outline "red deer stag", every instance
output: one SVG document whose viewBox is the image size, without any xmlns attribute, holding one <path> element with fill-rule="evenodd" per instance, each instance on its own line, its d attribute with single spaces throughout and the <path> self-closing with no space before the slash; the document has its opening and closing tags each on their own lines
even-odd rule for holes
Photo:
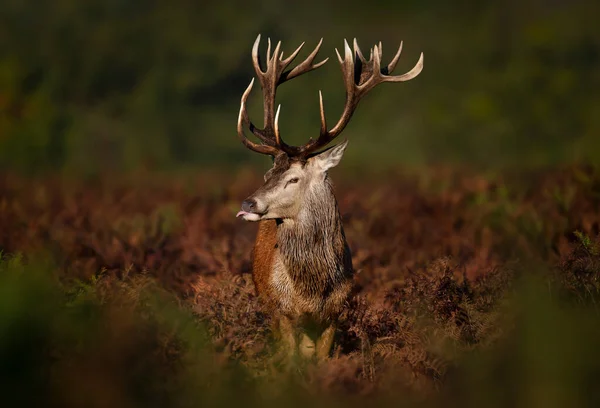
<svg viewBox="0 0 600 408">
<path fill-rule="evenodd" d="M 353 53 L 346 40 L 344 59 L 336 50 L 341 67 L 346 91 L 346 99 L 343 113 L 337 123 L 329 131 L 326 123 L 322 95 L 319 91 L 321 124 L 319 137 L 301 146 L 288 145 L 281 138 L 278 123 L 280 107 L 274 110 L 277 87 L 285 82 L 322 66 L 327 60 L 314 64 L 323 39 L 304 61 L 292 69 L 285 70 L 298 54 L 304 43 L 284 60 L 280 41 L 271 56 L 271 44 L 269 39 L 265 70 L 262 69 L 258 51 L 260 40 L 259 34 L 252 48 L 253 65 L 262 89 L 264 108 L 264 128 L 258 128 L 250 121 L 246 108 L 246 102 L 253 86 L 254 78 L 243 94 L 237 125 L 238 135 L 245 146 L 256 152 L 272 156 L 274 165 L 264 176 L 265 184 L 244 201 L 237 215 L 247 221 L 260 221 L 253 252 L 253 279 L 258 293 L 276 322 L 282 339 L 292 355 L 299 351 L 305 357 L 327 358 L 332 345 L 337 320 L 351 291 L 353 270 L 350 250 L 347 244 L 338 207 L 327 171 L 340 162 L 348 141 L 319 152 L 342 132 L 350 120 L 361 98 L 380 83 L 409 81 L 420 73 L 423 66 L 423 53 L 413 69 L 403 75 L 390 76 L 400 57 L 402 45 L 388 66 L 381 67 L 382 50 L 381 44 L 373 46 L 369 61 L 364 57 L 355 39 Z M 245 124 L 262 143 L 256 143 L 248 139 L 244 133 Z"/>
</svg>

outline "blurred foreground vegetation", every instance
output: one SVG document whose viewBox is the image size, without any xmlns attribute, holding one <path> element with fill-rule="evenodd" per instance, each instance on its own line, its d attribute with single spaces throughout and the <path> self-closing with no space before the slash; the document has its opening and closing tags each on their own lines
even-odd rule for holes
<svg viewBox="0 0 600 408">
<path fill-rule="evenodd" d="M 600 264 L 600 243 L 582 240 L 577 250 L 577 262 L 587 263 L 587 270 L 565 268 L 558 276 L 546 271 L 518 271 L 521 277 L 511 282 L 486 318 L 493 320 L 498 337 L 485 345 L 469 344 L 464 340 L 446 344 L 444 354 L 454 359 L 451 367 L 439 382 L 436 392 L 423 395 L 405 386 L 403 367 L 384 373 L 383 383 L 398 384 L 390 388 L 357 387 L 356 379 L 348 380 L 344 360 L 335 360 L 323 368 L 325 377 L 319 381 L 313 367 L 300 367 L 297 372 L 289 372 L 277 366 L 271 366 L 272 373 L 261 376 L 233 360 L 228 359 L 211 344 L 207 328 L 195 318 L 190 305 L 183 304 L 159 287 L 151 277 L 140 275 L 115 281 L 101 276 L 90 282 L 61 283 L 56 268 L 44 262 L 4 256 L 0 262 L 0 398 L 3 407 L 111 407 L 272 406 L 368 406 L 545 407 L 588 407 L 600 404 L 600 393 L 597 384 L 600 373 L 600 316 L 598 311 Z M 418 317 L 433 330 L 442 330 L 442 323 L 428 320 L 436 317 L 436 312 L 429 307 Z M 453 277 L 444 288 L 473 290 Z M 421 299 L 431 305 L 456 295 L 451 291 L 437 299 Z M 483 284 L 490 293 L 499 289 L 498 282 Z M 478 325 L 486 324 L 485 317 L 475 314 Z"/>
<path fill-rule="evenodd" d="M 238 1 L 218 2 L 103 0 L 7 0 L 0 2 L 0 167 L 31 172 L 59 170 L 74 174 L 144 168 L 159 169 L 263 163 L 264 159 L 244 149 L 237 139 L 235 126 L 241 94 L 253 75 L 249 51 L 257 34 L 282 40 L 287 53 L 304 40 L 308 49 L 325 37 L 320 56 L 332 58 L 324 68 L 283 86 L 280 93 L 282 130 L 287 139 L 297 144 L 318 133 L 318 89 L 323 89 L 330 124 L 342 111 L 344 93 L 334 50 L 343 46 L 343 39 L 357 37 L 364 50 L 383 40 L 385 61 L 390 59 L 399 42 L 404 39 L 404 53 L 396 72 L 411 68 L 423 50 L 426 64 L 422 75 L 408 83 L 383 85 L 365 99 L 345 134 L 351 141 L 345 168 L 384 167 L 451 161 L 486 166 L 535 166 L 600 158 L 600 93 L 593 91 L 600 86 L 600 31 L 596 28 L 600 7 L 596 1 L 533 0 L 493 2 L 401 1 L 378 0 L 367 3 L 353 1 L 256 2 Z M 251 115 L 260 123 L 261 103 L 256 89 L 251 102 Z"/>
<path fill-rule="evenodd" d="M 33 179 L 5 174 L 0 181 L 0 406 L 98 407 L 281 406 L 349 406 L 574 407 L 599 405 L 600 342 L 600 171 L 595 167 L 575 166 L 556 170 L 490 178 L 446 169 L 338 185 L 337 193 L 356 272 L 356 293 L 342 315 L 330 361 L 286 367 L 249 275 L 250 253 L 256 226 L 235 219 L 234 214 L 249 185 L 258 184 L 262 174 L 245 170 L 219 179 L 201 175 L 192 180 L 164 178 L 129 178 L 70 181 L 54 177 Z"/>
</svg>

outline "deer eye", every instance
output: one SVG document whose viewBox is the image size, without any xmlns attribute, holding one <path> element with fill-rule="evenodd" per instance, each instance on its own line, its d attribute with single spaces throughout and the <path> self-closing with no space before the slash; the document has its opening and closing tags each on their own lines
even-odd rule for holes
<svg viewBox="0 0 600 408">
<path fill-rule="evenodd" d="M 300 179 L 296 177 L 294 178 L 293 178 L 289 180 L 288 180 L 287 184 L 294 184 L 298 182 L 299 180 Z"/>
</svg>

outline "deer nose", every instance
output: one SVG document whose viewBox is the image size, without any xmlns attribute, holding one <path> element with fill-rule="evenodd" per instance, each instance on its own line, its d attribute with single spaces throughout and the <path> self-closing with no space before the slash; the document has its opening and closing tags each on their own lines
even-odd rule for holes
<svg viewBox="0 0 600 408">
<path fill-rule="evenodd" d="M 256 208 L 257 203 L 256 202 L 254 199 L 247 199 L 242 202 L 242 204 L 241 209 L 246 212 L 254 212 L 254 211 Z"/>
</svg>

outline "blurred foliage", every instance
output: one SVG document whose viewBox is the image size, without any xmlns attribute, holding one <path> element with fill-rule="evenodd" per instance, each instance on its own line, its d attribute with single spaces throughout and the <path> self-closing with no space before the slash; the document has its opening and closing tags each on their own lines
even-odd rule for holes
<svg viewBox="0 0 600 408">
<path fill-rule="evenodd" d="M 380 354 L 397 369 L 377 373 L 383 389 L 349 378 L 349 359 L 339 356 L 318 368 L 323 371 L 321 380 L 313 368 L 298 366 L 291 372 L 274 365 L 268 373 L 258 376 L 212 345 L 204 327 L 191 313 L 188 306 L 160 288 L 153 279 L 142 274 L 115 279 L 100 273 L 90 280 L 61 283 L 57 278 L 58 266 L 18 256 L 0 258 L 0 389 L 2 406 L 75 407 L 107 407 L 274 406 L 350 407 L 355 406 L 444 406 L 479 407 L 483 406 L 572 407 L 598 406 L 600 398 L 596 384 L 600 370 L 600 324 L 597 306 L 599 286 L 585 288 L 571 284 L 582 280 L 577 264 L 587 264 L 587 277 L 596 280 L 600 272 L 597 254 L 588 253 L 586 244 L 579 245 L 555 275 L 534 268 L 515 275 L 499 270 L 471 283 L 459 278 L 446 261 L 412 278 L 401 290 L 389 293 L 389 305 L 377 313 L 359 302 L 348 313 L 355 315 L 350 332 L 363 330 L 361 367 L 375 364 L 367 358 L 372 354 Z M 417 394 L 407 388 L 401 367 L 428 358 L 442 340 L 451 364 L 436 392 Z M 419 343 L 419 328 L 410 324 L 415 313 L 428 326 L 429 342 Z M 396 335 L 401 350 L 413 351 L 408 360 L 398 360 L 393 345 L 382 342 Z M 211 314 L 202 303 L 197 305 L 198 313 Z M 209 324 L 220 325 L 217 315 Z M 373 337 L 372 351 L 366 339 Z M 228 283 L 227 293 L 237 285 Z M 239 306 L 232 314 L 243 312 Z M 405 317 L 393 316 L 400 311 Z M 232 319 L 227 313 L 221 319 Z"/>
<path fill-rule="evenodd" d="M 351 140 L 346 167 L 414 165 L 435 161 L 457 161 L 486 166 L 533 165 L 600 158 L 600 93 L 592 91 L 600 85 L 600 33 L 595 25 L 600 6 L 593 1 L 534 0 L 494 2 L 400 1 L 376 0 L 371 2 L 310 0 L 292 3 L 271 0 L 218 2 L 110 0 L 6 0 L 0 3 L 0 167 L 32 172 L 58 169 L 74 174 L 143 167 L 160 169 L 267 162 L 241 146 L 234 131 L 240 96 L 252 76 L 250 48 L 258 33 L 282 40 L 287 54 L 301 41 L 307 41 L 307 50 L 324 36 L 321 57 L 334 57 L 334 47 L 341 48 L 343 39 L 357 37 L 364 50 L 381 39 L 385 47 L 384 60 L 391 58 L 394 46 L 404 39 L 404 53 L 396 72 L 409 69 L 423 50 L 426 58 L 423 74 L 409 83 L 383 85 L 363 101 L 345 135 Z M 281 123 L 283 135 L 296 144 L 318 133 L 318 89 L 323 89 L 329 123 L 341 113 L 344 95 L 337 62 L 333 59 L 323 68 L 283 87 L 278 97 L 283 105 Z M 251 99 L 250 114 L 259 122 L 261 105 L 256 89 Z"/>
<path fill-rule="evenodd" d="M 0 374 L 2 378 L 0 403 L 4 407 L 22 406 L 75 407 L 130 407 L 189 406 L 190 400 L 200 405 L 227 401 L 231 398 L 222 386 L 235 387 L 244 393 L 244 385 L 240 380 L 241 371 L 232 364 L 215 378 L 217 366 L 210 350 L 206 331 L 190 312 L 179 306 L 176 298 L 157 286 L 151 278 L 140 275 L 118 281 L 109 281 L 100 275 L 89 281 L 64 284 L 57 279 L 58 268 L 49 263 L 17 256 L 0 257 Z"/>
</svg>

